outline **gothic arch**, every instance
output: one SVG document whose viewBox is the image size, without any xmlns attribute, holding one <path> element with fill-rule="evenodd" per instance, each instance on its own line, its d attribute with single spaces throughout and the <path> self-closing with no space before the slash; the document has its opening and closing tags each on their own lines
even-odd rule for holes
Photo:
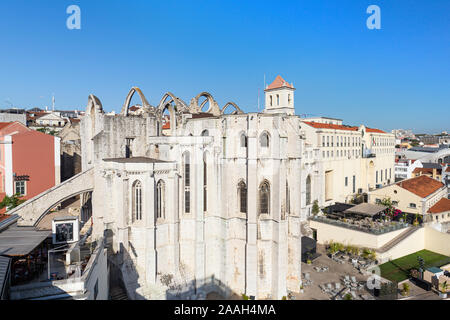
<svg viewBox="0 0 450 320">
<path fill-rule="evenodd" d="M 271 141 L 271 137 L 268 131 L 265 130 L 260 134 L 259 139 L 259 143 L 260 147 L 269 148 L 270 146 Z"/>
<path fill-rule="evenodd" d="M 201 93 L 196 96 L 197 97 L 192 98 L 189 108 L 191 113 L 197 113 L 204 112 L 201 110 L 208 101 L 209 106 L 208 110 L 204 111 L 206 113 L 211 113 L 216 116 L 220 116 L 221 115 L 221 111 L 217 103 L 209 92 L 201 92 Z M 200 106 L 199 105 L 199 99 L 203 97 L 207 99 L 206 100 L 202 102 Z"/>
<path fill-rule="evenodd" d="M 86 115 L 87 115 L 90 122 L 90 133 L 88 133 L 89 137 L 89 139 L 92 139 L 96 134 L 99 127 L 96 128 L 97 122 L 96 124 L 97 114 L 104 114 L 102 104 L 99 98 L 92 94 L 88 96 L 88 103 L 86 111 Z"/>
<path fill-rule="evenodd" d="M 259 186 L 258 191 L 258 216 L 261 214 L 271 214 L 271 209 L 270 211 L 271 203 L 271 189 L 270 182 L 266 179 L 264 179 Z"/>
<path fill-rule="evenodd" d="M 225 104 L 221 111 L 222 116 L 229 107 L 232 107 L 236 110 L 231 113 L 232 114 L 243 114 L 243 111 L 233 102 L 229 102 Z"/>
<path fill-rule="evenodd" d="M 153 107 L 149 104 L 142 91 L 137 87 L 133 87 L 128 94 L 124 104 L 121 111 L 121 115 L 129 116 L 129 111 L 131 100 L 135 93 L 137 92 L 140 97 L 142 103 L 142 107 L 146 110 L 149 111 L 153 109 Z"/>
<path fill-rule="evenodd" d="M 182 113 L 188 111 L 188 107 L 184 101 L 178 98 L 170 92 L 166 92 L 163 96 L 156 110 L 157 121 L 161 123 L 160 127 L 162 127 L 162 122 L 165 110 L 168 109 L 170 116 L 171 132 L 174 132 L 181 122 Z"/>
<path fill-rule="evenodd" d="M 305 201 L 306 205 L 310 205 L 312 202 L 312 181 L 311 174 L 309 174 L 306 179 L 305 186 Z"/>
<path fill-rule="evenodd" d="M 93 115 L 97 112 L 99 113 L 103 113 L 103 110 L 101 102 L 98 97 L 94 96 L 96 95 L 91 94 L 88 98 L 88 103 L 86 112 L 87 114 L 92 116 Z"/>
<path fill-rule="evenodd" d="M 176 110 L 178 112 L 184 112 L 188 111 L 188 107 L 184 101 L 177 97 L 172 93 L 170 92 L 166 92 L 161 99 L 157 109 L 163 113 L 164 109 L 173 103 L 175 104 Z"/>
</svg>

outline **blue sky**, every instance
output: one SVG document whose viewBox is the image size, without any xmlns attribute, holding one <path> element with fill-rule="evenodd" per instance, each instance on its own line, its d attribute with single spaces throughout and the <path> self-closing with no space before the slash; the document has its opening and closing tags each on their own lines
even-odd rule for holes
<svg viewBox="0 0 450 320">
<path fill-rule="evenodd" d="M 422 132 L 450 131 L 450 0 L 392 0 L 292 1 L 196 0 L 182 1 L 92 0 L 88 1 L 42 0 L 2 0 L 0 4 L 0 108 L 9 107 L 8 99 L 14 106 L 27 108 L 51 105 L 51 95 L 55 92 L 57 108 L 66 109 L 85 109 L 88 95 L 92 93 L 100 98 L 106 110 L 119 110 L 131 86 L 139 86 L 151 104 L 157 104 L 164 93 L 169 90 L 187 102 L 200 91 L 210 91 L 221 106 L 233 100 L 245 111 L 257 111 L 258 91 L 263 89 L 264 73 L 269 83 L 279 74 L 297 87 L 295 99 L 296 113 L 337 117 L 349 124 L 364 124 L 382 129 L 407 128 Z M 81 30 L 67 30 L 66 25 L 66 7 L 75 3 L 81 7 Z M 371 3 L 381 7 L 381 30 L 370 30 L 366 28 L 367 8 Z"/>
</svg>

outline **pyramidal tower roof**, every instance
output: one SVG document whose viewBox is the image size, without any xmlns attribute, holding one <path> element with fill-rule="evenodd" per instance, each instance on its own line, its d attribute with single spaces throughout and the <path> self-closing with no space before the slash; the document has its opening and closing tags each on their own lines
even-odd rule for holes
<svg viewBox="0 0 450 320">
<path fill-rule="evenodd" d="M 275 89 L 281 88 L 285 87 L 295 89 L 292 83 L 290 84 L 286 81 L 279 75 L 278 75 L 272 83 L 265 88 L 265 91 Z"/>
</svg>

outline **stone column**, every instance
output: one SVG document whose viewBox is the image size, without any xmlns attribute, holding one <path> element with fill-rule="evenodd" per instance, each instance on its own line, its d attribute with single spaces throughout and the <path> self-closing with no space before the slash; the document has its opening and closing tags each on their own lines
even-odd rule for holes
<svg viewBox="0 0 450 320">
<path fill-rule="evenodd" d="M 204 227 L 203 191 L 203 149 L 200 145 L 193 148 L 193 159 L 192 174 L 193 180 L 191 185 L 193 204 L 193 212 L 195 215 L 195 270 L 196 285 L 197 289 L 202 287 L 205 276 L 205 250 Z"/>
<path fill-rule="evenodd" d="M 155 190 L 156 184 L 154 174 L 154 172 L 151 172 L 146 180 L 145 179 L 146 184 L 143 189 L 144 190 L 143 197 L 146 201 L 142 202 L 145 204 L 144 210 L 146 230 L 146 251 L 145 249 L 146 255 L 145 271 L 146 281 L 147 284 L 152 284 L 156 283 L 157 261 L 156 241 L 155 214 Z"/>
<path fill-rule="evenodd" d="M 166 219 L 170 224 L 170 228 L 172 231 L 170 234 L 170 238 L 169 240 L 171 253 L 173 261 L 173 274 L 177 273 L 179 269 L 179 264 L 180 260 L 179 251 L 180 246 L 179 243 L 179 219 L 178 214 L 179 210 L 178 193 L 179 178 L 178 174 L 174 170 L 169 174 L 166 190 Z"/>
<path fill-rule="evenodd" d="M 131 199 L 130 198 L 130 191 L 129 180 L 128 176 L 124 173 L 117 173 L 118 178 L 116 184 L 118 186 L 117 190 L 119 190 L 117 198 L 118 199 L 117 206 L 118 204 L 117 219 L 118 223 L 117 224 L 119 249 L 126 252 L 122 252 L 122 258 L 126 258 L 129 250 L 128 237 L 129 239 L 128 232 L 129 232 L 128 227 L 128 220 L 130 209 L 129 203 Z"/>
<path fill-rule="evenodd" d="M 301 236 L 300 232 L 301 210 L 301 205 L 300 197 L 296 197 L 291 194 L 291 198 L 293 206 L 291 204 L 291 214 L 288 218 L 288 225 L 287 236 L 289 256 L 287 258 L 287 281 L 286 285 L 288 290 L 299 293 L 301 277 Z M 294 178 L 295 184 L 292 189 L 294 193 L 299 195 L 302 194 L 301 190 L 304 183 L 303 176 L 301 173 L 301 159 L 296 159 L 291 161 L 291 170 L 294 174 L 291 176 Z"/>
<path fill-rule="evenodd" d="M 246 295 L 250 296 L 252 295 L 256 297 L 258 292 L 257 277 L 258 274 L 257 265 L 257 211 L 258 187 L 259 185 L 257 177 L 257 147 L 258 143 L 257 132 L 257 118 L 256 115 L 254 121 L 249 120 L 248 140 L 247 185 L 247 195 L 248 199 L 247 204 L 247 232 L 246 255 Z"/>
</svg>

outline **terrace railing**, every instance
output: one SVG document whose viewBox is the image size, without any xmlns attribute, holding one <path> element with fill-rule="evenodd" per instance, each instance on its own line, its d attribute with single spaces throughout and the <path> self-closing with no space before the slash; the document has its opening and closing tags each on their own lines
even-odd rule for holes
<svg viewBox="0 0 450 320">
<path fill-rule="evenodd" d="M 310 220 L 320 222 L 345 228 L 353 230 L 358 231 L 364 232 L 372 234 L 379 235 L 391 232 L 405 228 L 410 227 L 409 223 L 397 222 L 391 222 L 391 225 L 368 227 L 368 228 L 345 222 L 337 220 L 330 219 L 324 216 L 315 216 L 310 218 Z"/>
</svg>

